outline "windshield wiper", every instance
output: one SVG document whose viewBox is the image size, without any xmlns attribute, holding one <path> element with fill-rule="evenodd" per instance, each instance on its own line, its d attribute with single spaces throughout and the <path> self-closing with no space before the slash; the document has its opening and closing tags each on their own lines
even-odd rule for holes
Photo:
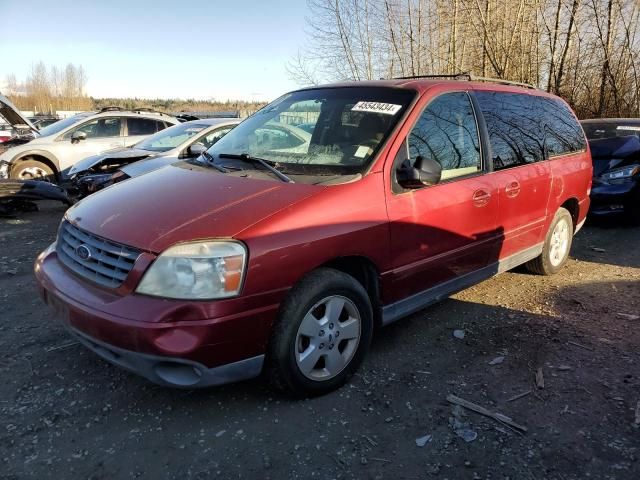
<svg viewBox="0 0 640 480">
<path fill-rule="evenodd" d="M 228 173 L 227 169 L 221 166 L 216 164 L 215 161 L 214 157 L 205 150 L 204 150 L 201 155 L 208 161 L 206 163 L 219 171 L 223 173 Z"/>
<path fill-rule="evenodd" d="M 276 168 L 265 160 L 258 157 L 252 156 L 246 153 L 238 154 L 222 153 L 217 156 L 221 158 L 237 159 L 252 163 L 256 163 L 261 165 L 265 168 L 271 172 L 284 182 L 291 183 L 295 183 L 292 179 Z"/>
</svg>

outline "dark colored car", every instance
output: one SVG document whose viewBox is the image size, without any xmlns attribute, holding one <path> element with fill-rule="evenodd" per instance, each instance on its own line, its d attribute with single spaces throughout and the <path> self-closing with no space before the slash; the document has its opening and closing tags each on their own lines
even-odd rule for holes
<svg viewBox="0 0 640 480">
<path fill-rule="evenodd" d="M 590 214 L 594 216 L 613 215 L 623 214 L 628 220 L 635 224 L 640 224 L 640 119 L 592 119 L 581 122 L 591 148 L 594 178 L 591 193 L 591 205 Z"/>
<path fill-rule="evenodd" d="M 583 224 L 588 208 L 592 169 L 587 143 L 578 121 L 565 101 L 539 90 L 486 82 L 416 78 L 338 84 L 295 91 L 282 96 L 241 123 L 211 147 L 202 159 L 180 162 L 107 188 L 85 199 L 67 211 L 55 242 L 38 257 L 34 267 L 41 295 L 80 342 L 105 359 L 163 385 L 193 388 L 255 377 L 264 371 L 275 386 L 303 395 L 318 394 L 337 388 L 353 373 L 367 352 L 374 330 L 503 271 L 524 263 L 535 273 L 554 274 L 566 263 L 574 234 Z M 302 112 L 318 119 L 311 135 L 285 123 Z"/>
</svg>

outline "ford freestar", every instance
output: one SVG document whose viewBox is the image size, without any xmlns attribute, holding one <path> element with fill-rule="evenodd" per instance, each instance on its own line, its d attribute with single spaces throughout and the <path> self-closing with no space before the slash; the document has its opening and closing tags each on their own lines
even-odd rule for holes
<svg viewBox="0 0 640 480">
<path fill-rule="evenodd" d="M 180 162 L 100 191 L 71 208 L 60 225 L 57 241 L 37 258 L 35 272 L 43 297 L 78 340 L 103 358 L 163 385 L 193 388 L 250 378 L 265 372 L 274 385 L 299 394 L 319 394 L 338 387 L 354 372 L 368 349 L 375 326 L 388 324 L 495 274 L 524 263 L 537 274 L 555 274 L 567 260 L 574 233 L 581 227 L 588 209 L 592 166 L 583 132 L 570 108 L 561 99 L 535 89 L 493 82 L 413 78 L 382 81 L 346 83 L 298 90 L 284 95 L 240 124 L 197 159 Z"/>
</svg>

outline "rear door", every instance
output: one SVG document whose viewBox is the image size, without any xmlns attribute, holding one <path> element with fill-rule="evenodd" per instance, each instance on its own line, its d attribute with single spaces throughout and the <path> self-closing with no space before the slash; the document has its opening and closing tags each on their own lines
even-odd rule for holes
<svg viewBox="0 0 640 480">
<path fill-rule="evenodd" d="M 544 238 L 547 215 L 547 207 L 551 186 L 551 166 L 545 155 L 544 119 L 535 96 L 517 93 L 478 90 L 473 94 L 485 121 L 490 147 L 493 171 L 488 177 L 498 194 L 499 206 L 498 224 L 504 231 L 504 240 L 498 255 L 501 260 L 530 248 L 534 249 Z"/>
<path fill-rule="evenodd" d="M 387 194 L 387 204 L 390 226 L 392 266 L 391 278 L 396 302 L 415 294 L 430 295 L 427 291 L 446 282 L 462 282 L 469 278 L 469 274 L 485 267 L 491 263 L 490 253 L 493 243 L 500 240 L 502 234 L 497 229 L 497 197 L 490 181 L 485 178 L 482 158 L 480 136 L 472 103 L 467 91 L 444 93 L 429 101 L 404 141 L 395 158 L 390 174 L 392 184 Z M 438 184 L 414 190 L 403 190 L 395 180 L 395 171 L 404 161 L 414 162 L 418 156 L 435 159 L 443 167 L 442 178 Z"/>
</svg>

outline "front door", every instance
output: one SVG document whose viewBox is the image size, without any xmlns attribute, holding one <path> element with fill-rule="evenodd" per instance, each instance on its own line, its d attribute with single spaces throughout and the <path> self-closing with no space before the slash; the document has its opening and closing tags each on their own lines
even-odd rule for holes
<svg viewBox="0 0 640 480">
<path fill-rule="evenodd" d="M 118 117 L 104 117 L 91 120 L 67 132 L 56 142 L 54 155 L 59 159 L 61 171 L 73 165 L 77 162 L 89 156 L 97 154 L 105 151 L 124 146 L 124 142 L 122 132 L 122 120 Z M 77 141 L 72 140 L 72 136 L 77 132 L 82 132 L 86 135 L 85 139 Z"/>
<path fill-rule="evenodd" d="M 465 92 L 452 92 L 440 95 L 430 101 L 409 133 L 392 166 L 391 178 L 395 179 L 394 169 L 407 160 L 412 163 L 420 156 L 436 160 L 442 167 L 442 177 L 439 183 L 419 189 L 405 190 L 395 183 L 388 193 L 387 205 L 390 222 L 392 269 L 391 276 L 395 302 L 445 284 L 454 289 L 458 280 L 462 284 L 476 272 L 494 261 L 490 256 L 496 242 L 500 242 L 502 236 L 497 224 L 497 196 L 492 184 L 486 177 L 483 165 L 477 122 L 469 95 Z"/>
</svg>

